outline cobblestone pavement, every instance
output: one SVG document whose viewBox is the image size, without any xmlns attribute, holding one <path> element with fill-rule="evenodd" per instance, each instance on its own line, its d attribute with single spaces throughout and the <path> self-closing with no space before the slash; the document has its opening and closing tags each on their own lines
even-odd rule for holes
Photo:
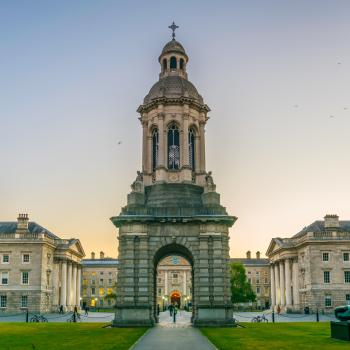
<svg viewBox="0 0 350 350">
<path fill-rule="evenodd" d="M 176 316 L 176 322 L 174 323 L 173 318 L 170 314 L 169 311 L 161 312 L 159 316 L 159 326 L 161 327 L 165 327 L 170 328 L 187 327 L 191 326 L 191 314 L 192 313 L 181 310 L 179 310 Z"/>
<path fill-rule="evenodd" d="M 191 318 L 191 313 L 183 311 L 179 311 L 176 320 L 175 324 L 168 311 L 160 313 L 159 318 L 159 323 L 153 328 L 148 331 L 130 350 L 210 350 L 214 350 L 216 349 L 198 329 L 192 327 L 190 320 Z"/>
<path fill-rule="evenodd" d="M 306 314 L 279 314 L 275 313 L 275 322 L 316 322 L 316 314 L 304 315 Z M 235 311 L 233 312 L 234 318 L 240 322 L 251 322 L 252 318 L 261 315 L 259 316 L 265 315 L 269 322 L 272 322 L 271 310 L 267 310 L 263 312 L 251 312 Z M 319 322 L 336 321 L 334 314 L 324 314 L 326 315 L 319 314 Z"/>
<path fill-rule="evenodd" d="M 89 315 L 87 316 L 84 315 L 84 311 L 80 315 L 80 322 L 107 322 L 105 323 L 111 322 L 114 318 L 114 313 L 93 312 L 89 312 Z M 45 318 L 47 318 L 48 322 L 67 322 L 72 317 L 72 313 L 67 313 L 63 315 L 56 313 L 51 313 L 49 314 L 44 314 Z M 0 322 L 25 322 L 26 318 L 25 312 L 20 314 L 12 315 L 0 314 Z M 29 314 L 29 321 L 32 316 L 34 314 Z"/>
</svg>

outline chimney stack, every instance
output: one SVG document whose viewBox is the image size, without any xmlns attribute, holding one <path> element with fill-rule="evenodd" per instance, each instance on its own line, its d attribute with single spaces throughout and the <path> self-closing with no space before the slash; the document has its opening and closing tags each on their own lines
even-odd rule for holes
<svg viewBox="0 0 350 350">
<path fill-rule="evenodd" d="M 258 250 L 256 253 L 256 259 L 260 259 L 260 253 Z"/>
<path fill-rule="evenodd" d="M 100 259 L 104 259 L 104 252 L 102 251 L 100 251 Z"/>
<path fill-rule="evenodd" d="M 324 226 L 326 229 L 329 228 L 338 228 L 340 227 L 339 223 L 339 219 L 338 215 L 333 215 L 327 214 L 324 218 Z"/>
<path fill-rule="evenodd" d="M 246 257 L 247 259 L 251 259 L 251 252 L 249 251 L 246 252 Z"/>
<path fill-rule="evenodd" d="M 91 259 L 93 259 L 94 261 L 95 257 L 95 253 L 93 252 L 91 252 Z"/>
<path fill-rule="evenodd" d="M 29 222 L 28 214 L 19 214 L 18 218 L 17 219 L 17 230 L 23 231 L 27 231 L 28 229 L 28 220 Z"/>
</svg>

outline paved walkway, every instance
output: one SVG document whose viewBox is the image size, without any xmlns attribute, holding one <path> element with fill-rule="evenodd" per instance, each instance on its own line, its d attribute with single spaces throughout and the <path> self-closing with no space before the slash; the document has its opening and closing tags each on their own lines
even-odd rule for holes
<svg viewBox="0 0 350 350">
<path fill-rule="evenodd" d="M 192 327 L 191 322 L 190 324 L 191 313 L 183 311 L 180 311 L 177 315 L 177 319 L 175 325 L 168 312 L 162 312 L 159 317 L 160 321 L 158 325 L 150 330 L 130 349 L 135 350 L 212 350 L 216 349 L 198 329 Z"/>
</svg>

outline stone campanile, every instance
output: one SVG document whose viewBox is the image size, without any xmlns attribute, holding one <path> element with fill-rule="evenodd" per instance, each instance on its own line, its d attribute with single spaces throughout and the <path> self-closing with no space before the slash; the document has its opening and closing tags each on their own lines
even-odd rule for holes
<svg viewBox="0 0 350 350">
<path fill-rule="evenodd" d="M 137 172 L 137 177 L 131 186 L 132 190 L 128 197 L 127 204 L 118 216 L 110 218 L 119 231 L 119 268 L 117 286 L 117 306 L 114 326 L 151 325 L 158 321 L 156 311 L 156 282 L 157 266 L 161 259 L 172 254 L 184 256 L 192 265 L 192 277 L 193 293 L 192 297 L 193 311 L 192 320 L 195 325 L 227 325 L 232 323 L 231 295 L 230 290 L 228 233 L 236 218 L 228 215 L 225 208 L 220 205 L 220 196 L 217 192 L 211 172 L 206 172 L 205 157 L 205 128 L 208 118 L 207 114 L 210 110 L 193 84 L 188 80 L 187 67 L 189 59 L 183 47 L 175 38 L 176 25 L 169 26 L 173 31 L 173 38 L 164 47 L 159 57 L 160 70 L 159 79 L 152 87 L 138 110 L 143 131 L 142 170 Z"/>
</svg>

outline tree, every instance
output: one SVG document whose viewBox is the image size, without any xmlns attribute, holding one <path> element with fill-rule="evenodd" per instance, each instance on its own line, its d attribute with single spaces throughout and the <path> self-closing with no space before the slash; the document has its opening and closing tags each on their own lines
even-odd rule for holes
<svg viewBox="0 0 350 350">
<path fill-rule="evenodd" d="M 114 283 L 113 287 L 113 291 L 112 291 L 108 293 L 107 294 L 104 298 L 105 300 L 109 300 L 114 301 L 114 307 L 116 302 L 117 296 L 115 290 L 116 292 L 116 283 Z"/>
<path fill-rule="evenodd" d="M 247 279 L 244 266 L 240 263 L 230 263 L 230 270 L 231 278 L 230 276 L 231 284 L 231 291 L 232 295 L 231 299 L 233 303 L 255 302 L 256 298 L 256 295 L 252 289 L 251 285 Z"/>
</svg>

